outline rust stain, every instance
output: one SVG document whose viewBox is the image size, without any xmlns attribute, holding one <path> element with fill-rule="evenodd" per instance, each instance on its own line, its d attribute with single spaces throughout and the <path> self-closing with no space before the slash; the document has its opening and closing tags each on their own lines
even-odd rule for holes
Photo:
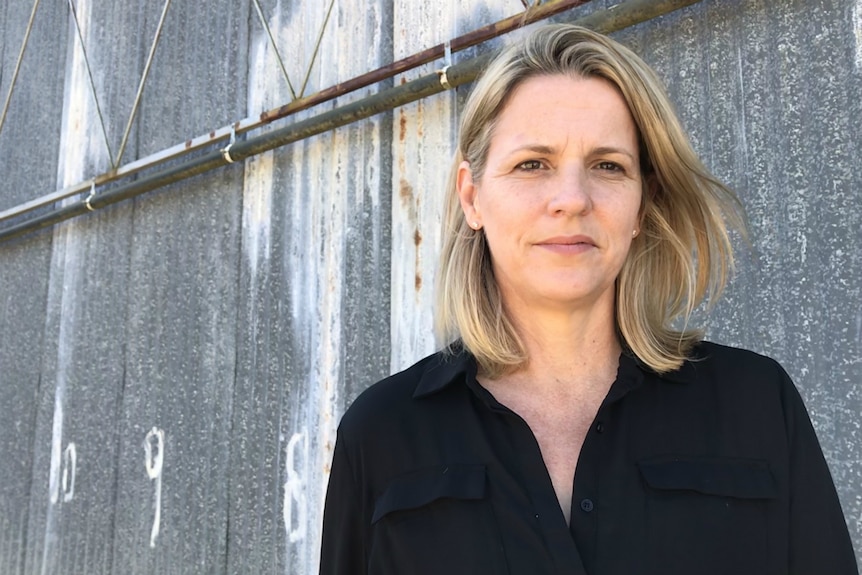
<svg viewBox="0 0 862 575">
<path fill-rule="evenodd" d="M 417 135 L 420 140 L 424 137 L 424 103 L 421 99 L 417 104 Z"/>
<path fill-rule="evenodd" d="M 413 197 L 413 188 L 405 178 L 401 178 L 400 183 L 399 195 L 403 205 L 406 209 L 412 207 Z"/>
<path fill-rule="evenodd" d="M 421 243 L 423 238 L 418 228 L 414 230 L 414 245 L 418 247 Z"/>
<path fill-rule="evenodd" d="M 417 225 L 417 200 L 419 199 L 414 196 L 414 190 L 410 183 L 403 177 L 400 179 L 399 194 L 402 209 L 407 219 L 407 221 L 416 227 Z"/>
<path fill-rule="evenodd" d="M 422 284 L 422 278 L 420 274 L 416 272 L 415 279 L 415 287 L 416 291 L 420 291 Z"/>
<path fill-rule="evenodd" d="M 192 140 L 187 140 L 185 143 L 185 148 L 187 149 L 191 148 L 193 144 Z"/>
<path fill-rule="evenodd" d="M 399 108 L 399 141 L 404 142 L 406 138 L 407 126 L 407 117 L 405 112 L 403 108 Z"/>
<path fill-rule="evenodd" d="M 216 137 L 216 132 L 214 130 L 209 133 L 209 137 L 212 139 Z"/>
</svg>

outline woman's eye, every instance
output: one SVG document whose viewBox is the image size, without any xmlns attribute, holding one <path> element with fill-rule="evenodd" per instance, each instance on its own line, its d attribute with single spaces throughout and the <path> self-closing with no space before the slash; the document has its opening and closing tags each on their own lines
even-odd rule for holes
<svg viewBox="0 0 862 575">
<path fill-rule="evenodd" d="M 537 170 L 542 168 L 542 163 L 537 160 L 528 160 L 517 165 L 518 169 L 530 171 L 531 170 Z"/>
<path fill-rule="evenodd" d="M 604 161 L 599 163 L 597 167 L 602 170 L 607 171 L 616 172 L 620 172 L 624 170 L 622 168 L 618 163 L 608 161 Z"/>
</svg>

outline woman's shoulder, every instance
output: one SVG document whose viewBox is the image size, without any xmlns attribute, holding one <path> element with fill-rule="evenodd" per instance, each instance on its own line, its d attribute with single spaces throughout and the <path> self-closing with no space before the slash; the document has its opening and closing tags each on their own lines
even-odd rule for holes
<svg viewBox="0 0 862 575">
<path fill-rule="evenodd" d="M 345 430 L 355 430 L 382 425 L 397 425 L 399 421 L 414 417 L 420 403 L 425 404 L 422 399 L 446 387 L 469 369 L 470 356 L 462 352 L 439 351 L 421 359 L 409 367 L 391 375 L 371 385 L 361 393 L 348 408 L 341 420 L 340 427 Z"/>
<path fill-rule="evenodd" d="M 777 400 L 780 404 L 795 403 L 800 393 L 784 368 L 775 358 L 743 348 L 703 341 L 694 348 L 690 357 L 678 371 L 662 376 L 668 380 L 693 384 L 696 389 L 714 398 L 724 397 L 731 401 L 749 400 L 755 404 L 771 403 Z"/>
<path fill-rule="evenodd" d="M 709 341 L 702 341 L 693 350 L 689 360 L 680 368 L 679 374 L 695 377 L 711 376 L 723 379 L 734 377 L 742 381 L 773 379 L 787 380 L 788 376 L 781 364 L 771 357 L 743 348 L 725 345 Z"/>
</svg>

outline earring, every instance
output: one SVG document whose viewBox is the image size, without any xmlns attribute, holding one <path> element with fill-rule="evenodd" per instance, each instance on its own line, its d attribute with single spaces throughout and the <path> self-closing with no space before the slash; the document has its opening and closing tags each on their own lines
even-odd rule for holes
<svg viewBox="0 0 862 575">
<path fill-rule="evenodd" d="M 478 230 L 480 227 L 480 225 L 478 221 L 474 221 L 470 224 L 472 228 Z"/>
<path fill-rule="evenodd" d="M 632 233 L 632 237 L 636 237 L 638 235 L 638 231 L 636 228 Z"/>
</svg>

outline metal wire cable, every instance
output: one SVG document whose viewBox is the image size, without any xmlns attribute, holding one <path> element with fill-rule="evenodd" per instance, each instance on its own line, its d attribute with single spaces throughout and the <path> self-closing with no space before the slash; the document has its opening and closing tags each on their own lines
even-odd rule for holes
<svg viewBox="0 0 862 575">
<path fill-rule="evenodd" d="M 111 164 L 113 166 L 114 162 L 103 117 L 99 103 L 94 80 L 92 74 L 80 25 L 73 0 L 68 0 L 69 7 L 74 21 L 85 64 L 97 113 Z"/>
<path fill-rule="evenodd" d="M 22 44 L 14 70 L 6 99 L 0 117 L 0 131 L 1 133 L 9 109 L 12 95 L 17 79 L 25 51 L 34 22 L 36 13 L 40 0 L 35 0 L 27 26 Z"/>
<path fill-rule="evenodd" d="M 158 44 L 171 0 L 166 0 L 160 18 L 145 65 L 133 105 L 122 139 L 116 160 L 112 163 L 114 168 L 117 168 L 122 160 L 134 119 L 138 110 L 143 91 L 150 69 L 156 48 Z"/>
<path fill-rule="evenodd" d="M 274 38 L 264 16 L 258 0 L 253 0 L 257 12 L 262 25 L 264 28 L 269 38 L 271 45 L 281 69 L 291 95 L 291 100 L 296 100 L 297 96 L 290 80 L 284 64 L 279 52 Z"/>
<path fill-rule="evenodd" d="M 315 61 L 318 53 L 321 41 L 329 20 L 334 3 L 334 0 L 331 0 L 323 23 L 320 30 L 304 80 L 300 90 L 300 97 L 303 96 Z"/>
</svg>

